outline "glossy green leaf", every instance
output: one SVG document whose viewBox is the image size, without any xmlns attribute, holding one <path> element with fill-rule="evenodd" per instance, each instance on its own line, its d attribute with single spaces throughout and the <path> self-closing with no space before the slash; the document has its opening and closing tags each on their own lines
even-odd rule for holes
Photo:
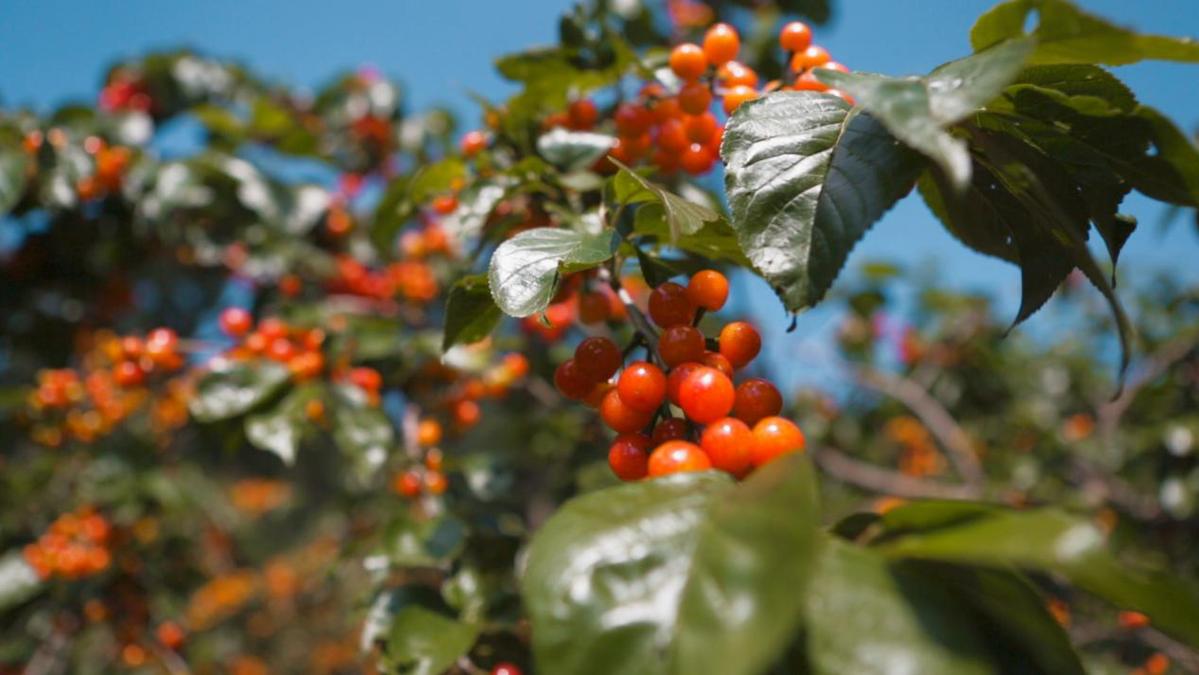
<svg viewBox="0 0 1199 675">
<path fill-rule="evenodd" d="M 408 675 L 438 675 L 445 672 L 467 653 L 475 641 L 478 631 L 476 626 L 458 621 L 417 605 L 409 605 L 399 610 L 393 617 L 386 648 L 386 657 L 397 673 Z"/>
<path fill-rule="evenodd" d="M 1122 566 L 1107 549 L 1106 537 L 1093 522 L 1050 509 L 1028 511 L 998 511 L 990 515 L 923 532 L 915 531 L 880 544 L 879 550 L 893 558 L 912 557 L 996 567 L 1011 566 L 1060 574 L 1079 587 L 1106 599 L 1121 608 L 1141 611 L 1151 617 L 1154 625 L 1194 645 L 1199 645 L 1199 585 L 1159 572 Z"/>
<path fill-rule="evenodd" d="M 775 93 L 741 105 L 727 125 L 721 152 L 726 164 L 726 188 L 732 212 L 732 224 L 742 248 L 757 269 L 774 288 L 790 311 L 812 306 L 824 296 L 856 243 L 882 214 L 910 190 L 923 167 L 922 157 L 895 140 L 877 120 L 865 113 L 851 109 L 838 97 L 810 92 Z"/>
<path fill-rule="evenodd" d="M 624 165 L 620 165 L 620 169 L 613 179 L 613 188 L 617 201 L 622 204 L 654 201 L 661 204 L 671 242 L 677 242 L 685 235 L 696 235 L 707 223 L 719 221 L 720 215 L 707 206 L 691 201 L 673 193 L 647 180 Z"/>
<path fill-rule="evenodd" d="M 286 367 L 273 362 L 235 362 L 223 361 L 201 377 L 196 386 L 195 394 L 190 402 L 190 410 L 193 417 L 199 422 L 212 422 L 232 418 L 250 411 L 281 391 L 290 378 Z"/>
<path fill-rule="evenodd" d="M 395 431 L 386 414 L 379 408 L 366 405 L 342 402 L 335 406 L 333 435 L 335 441 L 340 448 L 356 454 L 369 464 L 380 463 L 395 441 Z"/>
<path fill-rule="evenodd" d="M 664 208 L 661 203 L 647 203 L 638 207 L 634 217 L 633 231 L 637 234 L 651 236 L 680 250 L 698 255 L 711 260 L 723 261 L 747 267 L 752 265 L 742 251 L 736 235 L 727 221 L 721 218 L 706 223 L 697 231 L 672 239 Z"/>
<path fill-rule="evenodd" d="M 488 336 L 495 328 L 502 317 L 502 313 L 491 296 L 486 275 L 479 274 L 461 278 L 450 288 L 445 311 L 445 324 L 442 348 L 446 350 L 455 345 L 476 342 Z"/>
<path fill-rule="evenodd" d="M 467 534 L 466 524 L 451 516 L 440 516 L 418 520 L 411 516 L 405 515 L 388 525 L 385 535 L 385 554 L 391 564 L 401 567 L 443 567 L 462 550 Z"/>
<path fill-rule="evenodd" d="M 294 389 L 271 410 L 247 416 L 245 423 L 246 438 L 258 448 L 274 453 L 288 466 L 294 464 L 300 440 L 307 423 L 306 404 L 320 396 L 320 389 L 315 386 L 304 386 Z"/>
<path fill-rule="evenodd" d="M 559 168 L 570 171 L 589 167 L 606 154 L 616 144 L 616 138 L 611 135 L 591 132 L 572 131 L 562 128 L 556 128 L 538 137 L 537 145 L 538 154 Z"/>
<path fill-rule="evenodd" d="M 506 314 L 518 317 L 530 316 L 544 310 L 553 297 L 559 274 L 564 271 L 579 271 L 595 267 L 611 258 L 616 249 L 618 238 L 614 230 L 606 229 L 594 235 L 573 230 L 545 227 L 524 231 L 501 244 L 492 255 L 488 276 L 490 291 L 497 306 Z"/>
<path fill-rule="evenodd" d="M 42 588 L 43 583 L 35 571 L 25 560 L 20 551 L 12 551 L 0 557 L 0 613 L 23 602 L 37 593 Z"/>
<path fill-rule="evenodd" d="M 1031 35 L 1036 38 L 1036 48 L 1030 56 L 1030 64 L 1087 63 L 1091 64 L 1124 65 L 1148 59 L 1191 62 L 1199 62 L 1199 43 L 1193 39 L 1141 34 L 1086 12 L 1067 0 L 1006 0 L 980 16 L 971 30 L 971 43 L 975 51 L 981 51 L 1005 40 L 1024 35 L 1024 27 L 1029 13 L 1036 11 L 1038 25 Z"/>
<path fill-rule="evenodd" d="M 808 458 L 798 455 L 764 468 L 738 487 L 718 473 L 680 475 L 596 491 L 569 502 L 534 537 L 523 576 L 524 598 L 533 622 L 534 653 L 541 668 L 564 675 L 596 674 L 718 672 L 730 675 L 761 672 L 784 648 L 801 620 L 804 591 L 817 544 L 815 486 Z"/>
<path fill-rule="evenodd" d="M 818 78 L 836 88 L 851 94 L 859 105 L 880 121 L 896 138 L 938 163 L 943 171 L 960 190 L 969 182 L 971 165 L 965 142 L 951 135 L 946 128 L 974 112 L 999 95 L 1018 74 L 1032 48 L 1030 40 L 1013 40 L 977 54 L 945 64 L 923 78 L 897 78 L 864 73 L 846 73 L 824 69 L 814 71 Z"/>
</svg>

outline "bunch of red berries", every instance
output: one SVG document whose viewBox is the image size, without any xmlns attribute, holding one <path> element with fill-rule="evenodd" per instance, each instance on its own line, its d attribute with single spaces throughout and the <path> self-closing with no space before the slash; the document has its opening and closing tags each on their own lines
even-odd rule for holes
<svg viewBox="0 0 1199 675">
<path fill-rule="evenodd" d="M 108 545 L 111 529 L 109 521 L 90 507 L 84 507 L 74 512 L 62 514 L 37 541 L 26 546 L 23 552 L 25 559 L 42 579 L 58 576 L 69 579 L 76 579 L 103 571 L 111 564 L 111 554 Z"/>
<path fill-rule="evenodd" d="M 669 281 L 655 288 L 649 296 L 649 316 L 663 333 L 643 336 L 656 344 L 649 345 L 650 361 L 636 361 L 624 366 L 624 356 L 615 343 L 604 337 L 588 337 L 578 345 L 574 357 L 561 364 L 555 372 L 555 384 L 562 395 L 597 408 L 604 423 L 619 434 L 609 449 L 609 464 L 619 478 L 628 481 L 686 471 L 700 471 L 714 468 L 741 477 L 781 455 L 802 450 L 805 437 L 795 424 L 779 416 L 783 400 L 777 388 L 767 380 L 751 377 L 734 386 L 734 373 L 749 364 L 761 350 L 761 337 L 751 324 L 739 321 L 725 325 L 715 340 L 709 341 L 695 324 L 702 313 L 723 308 L 729 291 L 728 280 L 719 272 L 707 269 L 693 275 L 686 287 Z"/>
</svg>

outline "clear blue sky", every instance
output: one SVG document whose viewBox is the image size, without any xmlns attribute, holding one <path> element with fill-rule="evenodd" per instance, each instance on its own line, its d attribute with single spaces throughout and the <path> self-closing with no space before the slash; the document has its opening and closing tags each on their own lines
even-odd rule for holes
<svg viewBox="0 0 1199 675">
<path fill-rule="evenodd" d="M 476 118 L 468 89 L 495 100 L 509 92 L 490 65 L 497 55 L 556 39 L 557 15 L 571 3 L 566 0 L 428 0 L 325 1 L 205 0 L 200 2 L 40 0 L 16 0 L 0 5 L 0 105 L 30 105 L 44 109 L 70 99 L 93 97 L 103 68 L 113 60 L 157 48 L 191 46 L 217 57 L 235 57 L 265 75 L 298 85 L 315 87 L 340 70 L 370 63 L 403 81 L 416 108 L 436 102 L 450 104 L 468 120 Z M 839 0 L 837 18 L 816 36 L 839 60 L 856 69 L 894 74 L 923 73 L 940 63 L 968 53 L 968 29 L 974 17 L 993 3 L 988 0 Z M 949 284 L 993 291 L 1014 311 L 1019 281 L 1015 269 L 965 251 L 937 226 L 918 199 L 910 198 L 891 211 L 850 257 L 850 269 L 865 260 L 883 257 L 914 263 L 935 260 Z M 1121 260 L 1121 274 L 1128 284 L 1143 272 L 1168 266 L 1199 279 L 1198 239 L 1191 228 L 1176 226 L 1163 236 L 1156 231 L 1161 209 L 1135 196 L 1124 207 L 1142 220 L 1142 230 L 1134 235 Z M 1199 127 L 1199 66 L 1152 63 L 1117 69 L 1144 102 L 1161 109 L 1189 130 Z M 1199 0 L 1081 0 L 1089 10 L 1145 31 L 1199 37 Z M 819 363 L 830 323 L 827 312 L 804 315 L 795 339 L 774 341 L 775 357 L 788 363 Z M 786 325 L 778 304 L 761 285 L 740 295 L 771 333 Z M 1055 319 L 1044 312 L 1026 324 L 1034 331 Z"/>
</svg>

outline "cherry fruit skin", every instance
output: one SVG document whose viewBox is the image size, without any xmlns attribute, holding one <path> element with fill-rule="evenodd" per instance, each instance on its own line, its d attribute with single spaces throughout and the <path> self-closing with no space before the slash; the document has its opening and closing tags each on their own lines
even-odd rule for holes
<svg viewBox="0 0 1199 675">
<path fill-rule="evenodd" d="M 642 412 L 652 414 L 664 401 L 667 391 L 667 377 L 658 367 L 648 362 L 640 361 L 631 364 L 621 373 L 616 390 L 622 402 L 629 407 Z"/>
<path fill-rule="evenodd" d="M 688 361 L 699 361 L 703 357 L 705 349 L 705 340 L 703 334 L 695 327 L 685 324 L 672 326 L 664 331 L 659 340 L 659 352 L 667 366 L 673 367 Z"/>
<path fill-rule="evenodd" d="M 650 456 L 648 466 L 648 473 L 650 477 L 659 477 L 676 473 L 702 471 L 711 469 L 711 461 L 698 445 L 685 441 L 669 441 L 656 448 Z"/>
<path fill-rule="evenodd" d="M 701 424 L 709 424 L 728 415 L 732 408 L 735 398 L 735 390 L 729 377 L 715 368 L 702 366 L 689 375 L 681 384 L 679 394 L 681 407 L 689 419 Z"/>
<path fill-rule="evenodd" d="M 737 30 L 727 23 L 719 23 L 709 28 L 705 34 L 702 46 L 706 58 L 712 65 L 720 66 L 736 58 L 740 49 L 740 39 Z"/>
<path fill-rule="evenodd" d="M 761 350 L 761 338 L 758 332 L 751 324 L 741 321 L 729 323 L 721 329 L 718 341 L 720 354 L 727 358 L 734 368 L 742 368 L 755 358 Z"/>
<path fill-rule="evenodd" d="M 704 364 L 697 362 L 685 362 L 673 368 L 670 373 L 667 380 L 667 392 L 669 400 L 676 406 L 681 406 L 681 402 L 680 394 L 682 385 L 688 376 L 696 370 L 703 367 Z"/>
<path fill-rule="evenodd" d="M 554 376 L 555 386 L 562 395 L 573 400 L 582 400 L 591 392 L 597 380 L 589 377 L 583 373 L 576 359 L 569 359 L 557 367 Z"/>
<path fill-rule="evenodd" d="M 653 290 L 649 297 L 648 308 L 651 319 L 659 326 L 663 328 L 681 324 L 690 324 L 694 316 L 694 307 L 687 296 L 686 289 L 681 285 L 671 282 L 665 282 Z"/>
<path fill-rule="evenodd" d="M 708 456 L 713 467 L 738 476 L 744 475 L 752 466 L 751 460 L 754 435 L 749 427 L 741 420 L 727 416 L 718 420 L 707 426 L 701 435 L 700 446 Z"/>
<path fill-rule="evenodd" d="M 225 333 L 231 337 L 239 337 L 245 335 L 252 328 L 253 322 L 251 314 L 245 309 L 238 307 L 229 307 L 222 311 L 219 318 L 220 327 Z"/>
<path fill-rule="evenodd" d="M 626 482 L 639 480 L 648 476 L 648 454 L 652 446 L 651 439 L 643 434 L 628 433 L 618 436 L 609 448 L 608 460 L 611 469 L 617 477 Z"/>
<path fill-rule="evenodd" d="M 655 447 L 671 440 L 689 440 L 690 436 L 690 427 L 688 422 L 684 419 L 671 417 L 663 419 L 655 425 L 651 437 L 652 445 Z"/>
<path fill-rule="evenodd" d="M 593 382 L 606 380 L 616 373 L 623 361 L 620 349 L 612 340 L 604 337 L 589 337 L 580 342 L 575 352 L 574 359 L 576 366 L 582 374 Z"/>
<path fill-rule="evenodd" d="M 508 662 L 502 662 L 493 667 L 490 675 L 523 675 L 523 671 L 516 665 Z"/>
<path fill-rule="evenodd" d="M 703 49 L 697 45 L 690 43 L 686 43 L 675 46 L 669 57 L 669 65 L 672 71 L 681 79 L 688 82 L 699 79 L 707 69 L 708 61 Z"/>
<path fill-rule="evenodd" d="M 804 22 L 794 21 L 784 25 L 780 33 L 779 40 L 780 44 L 784 50 L 791 52 L 801 52 L 806 49 L 811 45 L 812 37 L 811 29 Z"/>
<path fill-rule="evenodd" d="M 702 270 L 692 275 L 686 288 L 687 297 L 695 306 L 710 311 L 719 311 L 726 303 L 729 293 L 729 283 L 727 277 L 719 271 L 713 270 Z"/>
<path fill-rule="evenodd" d="M 616 388 L 614 388 L 605 395 L 599 406 L 600 415 L 606 425 L 619 433 L 630 433 L 639 432 L 649 424 L 653 416 L 653 412 L 643 412 L 629 406 L 623 402 Z"/>
<path fill-rule="evenodd" d="M 805 439 L 799 427 L 789 420 L 776 416 L 772 416 L 761 419 L 753 426 L 752 462 L 755 467 L 760 467 L 785 454 L 803 451 L 805 444 Z"/>
<path fill-rule="evenodd" d="M 769 381 L 759 378 L 750 378 L 736 387 L 733 415 L 749 425 L 754 425 L 763 418 L 777 416 L 781 412 L 783 402 L 779 390 Z"/>
</svg>

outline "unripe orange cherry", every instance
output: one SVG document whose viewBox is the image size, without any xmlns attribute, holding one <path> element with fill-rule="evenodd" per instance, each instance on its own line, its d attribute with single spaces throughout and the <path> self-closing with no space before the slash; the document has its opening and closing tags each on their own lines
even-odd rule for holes
<svg viewBox="0 0 1199 675">
<path fill-rule="evenodd" d="M 795 54 L 791 62 L 791 69 L 797 72 L 803 71 L 811 68 L 823 66 L 831 60 L 829 53 L 822 47 L 818 45 L 811 45 L 802 51 Z"/>
<path fill-rule="evenodd" d="M 722 103 L 726 115 L 731 115 L 745 102 L 759 97 L 759 93 L 752 87 L 743 85 L 739 85 L 726 90 L 723 96 Z"/>
<path fill-rule="evenodd" d="M 609 448 L 608 460 L 610 467 L 616 476 L 624 481 L 635 481 L 646 477 L 648 468 L 648 454 L 651 447 L 651 439 L 643 434 L 627 433 L 618 436 Z"/>
<path fill-rule="evenodd" d="M 441 425 L 437 420 L 431 419 L 426 419 L 419 422 L 417 430 L 417 441 L 419 445 L 426 447 L 434 446 L 441 442 L 443 434 Z"/>
<path fill-rule="evenodd" d="M 648 466 L 648 473 L 650 477 L 659 477 L 676 473 L 702 471 L 711 469 L 711 461 L 699 446 L 689 442 L 676 440 L 667 442 L 657 447 L 650 456 Z"/>
<path fill-rule="evenodd" d="M 779 40 L 781 47 L 785 50 L 791 52 L 800 52 L 808 48 L 812 40 L 812 34 L 811 30 L 804 22 L 794 21 L 784 25 L 780 33 Z"/>
<path fill-rule="evenodd" d="M 734 368 L 742 368 L 757 356 L 761 348 L 761 338 L 756 329 L 749 323 L 742 321 L 728 323 L 721 331 L 718 339 L 720 353 L 727 358 Z"/>
<path fill-rule="evenodd" d="M 682 121 L 677 119 L 670 119 L 661 124 L 657 130 L 657 139 L 658 147 L 672 154 L 678 154 L 684 151 L 690 144 Z"/>
<path fill-rule="evenodd" d="M 688 297 L 684 286 L 671 282 L 665 282 L 652 291 L 649 298 L 648 308 L 651 319 L 659 326 L 663 328 L 681 324 L 690 324 L 694 316 L 695 309 Z"/>
<path fill-rule="evenodd" d="M 701 424 L 708 424 L 728 415 L 732 408 L 735 397 L 735 391 L 730 379 L 717 369 L 705 366 L 701 366 L 686 377 L 679 389 L 680 406 L 689 419 Z"/>
<path fill-rule="evenodd" d="M 684 118 L 684 129 L 689 140 L 695 143 L 705 143 L 709 142 L 717 131 L 719 124 L 715 117 L 712 113 L 705 111 L 700 114 L 694 115 L 690 115 Z"/>
<path fill-rule="evenodd" d="M 658 347 L 660 355 L 667 366 L 673 367 L 688 361 L 699 361 L 703 356 L 705 349 L 705 340 L 703 334 L 696 328 L 687 324 L 678 324 L 666 329 L 660 337 Z"/>
<path fill-rule="evenodd" d="M 756 72 L 751 68 L 741 63 L 735 61 L 731 61 L 721 66 L 717 73 L 717 80 L 726 88 L 732 88 L 742 86 L 753 88 L 757 86 L 759 78 Z"/>
<path fill-rule="evenodd" d="M 229 307 L 222 311 L 219 318 L 220 326 L 225 333 L 232 337 L 239 337 L 245 335 L 251 328 L 253 324 L 253 319 L 248 311 L 239 307 Z"/>
<path fill-rule="evenodd" d="M 701 436 L 700 446 L 708 456 L 714 468 L 719 469 L 740 477 L 751 468 L 753 434 L 750 428 L 741 420 L 729 416 L 718 420 L 706 427 Z"/>
<path fill-rule="evenodd" d="M 708 62 L 703 50 L 697 45 L 690 43 L 677 45 L 672 51 L 669 58 L 670 69 L 680 78 L 685 81 L 694 81 L 701 77 L 707 69 Z"/>
<path fill-rule="evenodd" d="M 656 366 L 648 362 L 640 361 L 631 364 L 621 373 L 616 389 L 621 401 L 628 406 L 639 411 L 652 414 L 662 403 L 666 395 L 667 379 L 664 373 Z"/>
<path fill-rule="evenodd" d="M 805 443 L 805 439 L 799 427 L 789 420 L 776 416 L 772 416 L 761 419 L 753 426 L 753 439 L 751 459 L 754 467 L 760 467 L 782 455 L 803 450 Z"/>
<path fill-rule="evenodd" d="M 735 58 L 740 50 L 740 41 L 738 33 L 735 28 L 726 23 L 719 23 L 709 28 L 705 35 L 703 41 L 703 51 L 706 58 L 712 65 L 719 66 Z"/>
<path fill-rule="evenodd" d="M 457 199 L 451 195 L 439 195 L 433 199 L 431 205 L 433 210 L 440 215 L 448 215 L 452 213 L 457 209 L 458 203 Z"/>
<path fill-rule="evenodd" d="M 764 418 L 778 415 L 782 409 L 782 398 L 780 393 L 773 383 L 761 378 L 750 378 L 736 387 L 733 415 L 749 425 L 753 425 Z"/>
<path fill-rule="evenodd" d="M 652 419 L 654 412 L 643 412 L 629 406 L 623 402 L 615 388 L 612 388 L 604 397 L 599 407 L 600 415 L 607 426 L 620 433 L 631 433 L 638 432 L 647 426 Z"/>
<path fill-rule="evenodd" d="M 686 295 L 693 305 L 709 311 L 719 311 L 724 305 L 727 300 L 729 292 L 729 283 L 725 275 L 715 270 L 702 270 L 692 275 L 686 288 Z"/>
<path fill-rule="evenodd" d="M 584 377 L 592 382 L 599 382 L 608 379 L 618 371 L 624 359 L 618 346 L 610 339 L 603 337 L 589 337 L 580 342 L 575 352 L 574 359 L 577 368 Z"/>
</svg>

